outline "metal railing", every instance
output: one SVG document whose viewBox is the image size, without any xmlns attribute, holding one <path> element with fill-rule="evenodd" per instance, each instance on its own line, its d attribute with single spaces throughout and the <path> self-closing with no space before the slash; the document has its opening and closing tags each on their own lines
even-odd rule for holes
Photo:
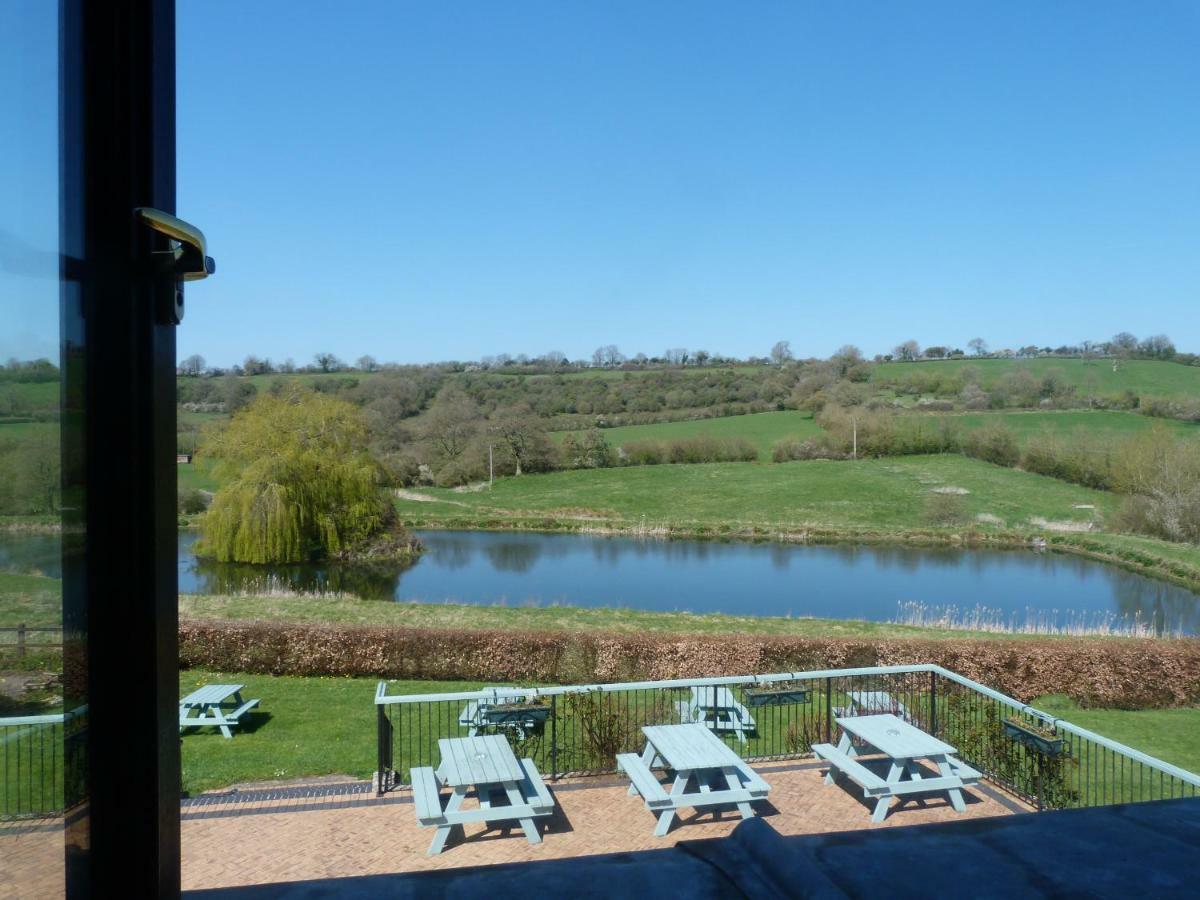
<svg viewBox="0 0 1200 900">
<path fill-rule="evenodd" d="M 1099 805 L 1200 795 L 1200 777 L 1036 709 L 939 666 L 926 664 L 629 683 L 542 687 L 497 687 L 477 691 L 419 695 L 388 695 L 386 681 L 377 686 L 377 788 L 380 793 L 403 786 L 411 767 L 438 765 L 438 739 L 490 732 L 506 734 L 519 757 L 531 757 L 546 778 L 616 772 L 615 755 L 643 749 L 642 726 L 694 720 L 690 707 L 693 688 L 703 693 L 727 687 L 754 720 L 753 728 L 739 735 L 725 718 L 711 716 L 705 722 L 743 758 L 752 761 L 810 757 L 813 742 L 836 742 L 841 733 L 835 719 L 852 707 L 851 692 L 886 692 L 896 713 L 957 748 L 959 757 L 994 783 L 1040 809 Z M 507 714 L 489 717 L 479 711 L 504 706 Z"/>
<path fill-rule="evenodd" d="M 86 707 L 80 707 L 76 713 L 18 717 L 0 717 L 0 820 L 46 817 L 61 814 L 81 794 L 86 726 Z"/>
</svg>

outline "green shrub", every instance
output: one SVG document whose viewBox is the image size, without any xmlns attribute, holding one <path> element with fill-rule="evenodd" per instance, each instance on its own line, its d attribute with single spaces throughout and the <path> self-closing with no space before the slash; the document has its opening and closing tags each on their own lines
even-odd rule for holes
<svg viewBox="0 0 1200 900">
<path fill-rule="evenodd" d="M 832 446 L 833 442 L 829 435 L 821 435 L 813 438 L 803 439 L 796 437 L 789 437 L 781 439 L 772 445 L 772 460 L 777 463 L 799 460 L 822 459 L 847 459 L 847 454 Z"/>
<path fill-rule="evenodd" d="M 965 499 L 960 495 L 944 493 L 931 493 L 927 498 L 923 515 L 924 520 L 931 525 L 941 527 L 951 527 L 964 524 L 970 520 Z"/>
<path fill-rule="evenodd" d="M 1053 436 L 1040 436 L 1029 441 L 1022 456 L 1021 467 L 1027 471 L 1060 479 L 1094 489 L 1111 490 L 1113 486 L 1113 470 L 1110 446 L 1093 447 L 1076 438 L 1069 443 Z"/>
<path fill-rule="evenodd" d="M 207 508 L 210 497 L 198 489 L 179 490 L 177 501 L 177 512 L 182 515 L 192 515 L 204 512 Z"/>
<path fill-rule="evenodd" d="M 691 464 L 722 462 L 746 462 L 757 460 L 757 448 L 749 440 L 739 437 L 716 437 L 701 435 L 664 441 L 646 440 L 631 441 L 621 447 L 620 458 L 623 465 Z"/>
<path fill-rule="evenodd" d="M 970 433 L 964 439 L 962 449 L 965 455 L 980 459 L 1000 466 L 1013 467 L 1020 463 L 1021 453 L 1019 443 L 1009 428 L 999 423 L 994 423 Z"/>
</svg>

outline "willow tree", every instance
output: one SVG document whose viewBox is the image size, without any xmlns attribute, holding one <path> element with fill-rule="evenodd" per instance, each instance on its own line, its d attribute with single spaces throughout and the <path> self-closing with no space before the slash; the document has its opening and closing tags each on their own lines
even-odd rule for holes
<svg viewBox="0 0 1200 900">
<path fill-rule="evenodd" d="M 368 431 L 359 411 L 350 403 L 297 387 L 279 393 L 263 395 L 234 415 L 228 426 L 208 436 L 201 454 L 215 459 L 214 474 L 222 482 L 203 521 L 203 553 L 219 560 L 255 563 L 299 562 L 315 558 L 352 556 L 373 538 L 395 529 L 395 512 L 383 489 L 381 469 L 367 453 Z"/>
</svg>

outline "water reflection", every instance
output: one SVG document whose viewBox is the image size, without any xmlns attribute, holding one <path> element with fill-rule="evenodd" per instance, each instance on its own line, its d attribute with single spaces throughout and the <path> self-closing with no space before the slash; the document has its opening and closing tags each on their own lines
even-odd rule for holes
<svg viewBox="0 0 1200 900">
<path fill-rule="evenodd" d="M 1020 551 L 839 545 L 817 546 L 647 540 L 614 537 L 473 532 L 432 532 L 420 534 L 427 550 L 415 565 L 303 565 L 263 567 L 198 561 L 192 553 L 196 533 L 179 534 L 179 585 L 185 593 L 233 593 L 280 589 L 314 592 L 344 592 L 375 599 L 486 604 L 561 604 L 781 616 L 812 616 L 883 621 L 896 618 L 902 604 L 970 611 L 983 608 L 1003 622 L 1123 620 L 1150 624 L 1155 630 L 1200 634 L 1200 598 L 1187 590 L 1078 557 Z M 61 577 L 58 535 L 0 533 L 0 569 Z"/>
</svg>

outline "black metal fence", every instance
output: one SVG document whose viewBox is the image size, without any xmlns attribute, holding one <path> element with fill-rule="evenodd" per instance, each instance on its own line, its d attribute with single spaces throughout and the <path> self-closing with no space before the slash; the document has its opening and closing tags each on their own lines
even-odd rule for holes
<svg viewBox="0 0 1200 900">
<path fill-rule="evenodd" d="M 643 749 L 642 726 L 701 720 L 747 761 L 809 757 L 812 743 L 835 743 L 841 737 L 837 717 L 865 712 L 892 712 L 956 747 L 960 758 L 981 771 L 987 779 L 1040 808 L 1093 806 L 1200 794 L 1200 777 L 1050 716 L 934 665 L 785 673 L 757 676 L 546 688 L 498 688 L 468 693 L 388 696 L 386 682 L 376 689 L 379 792 L 403 786 L 412 767 L 438 765 L 438 739 L 482 733 L 506 734 L 518 757 L 531 757 L 545 777 L 616 772 L 615 755 Z"/>
<path fill-rule="evenodd" d="M 52 814 L 63 809 L 63 779 L 64 727 L 63 717 L 59 715 L 0 719 L 0 817 L 13 818 Z"/>
<path fill-rule="evenodd" d="M 0 718 L 0 820 L 35 818 L 58 815 L 78 801 L 82 794 L 86 729 L 86 706 L 75 713 L 37 716 Z"/>
</svg>

